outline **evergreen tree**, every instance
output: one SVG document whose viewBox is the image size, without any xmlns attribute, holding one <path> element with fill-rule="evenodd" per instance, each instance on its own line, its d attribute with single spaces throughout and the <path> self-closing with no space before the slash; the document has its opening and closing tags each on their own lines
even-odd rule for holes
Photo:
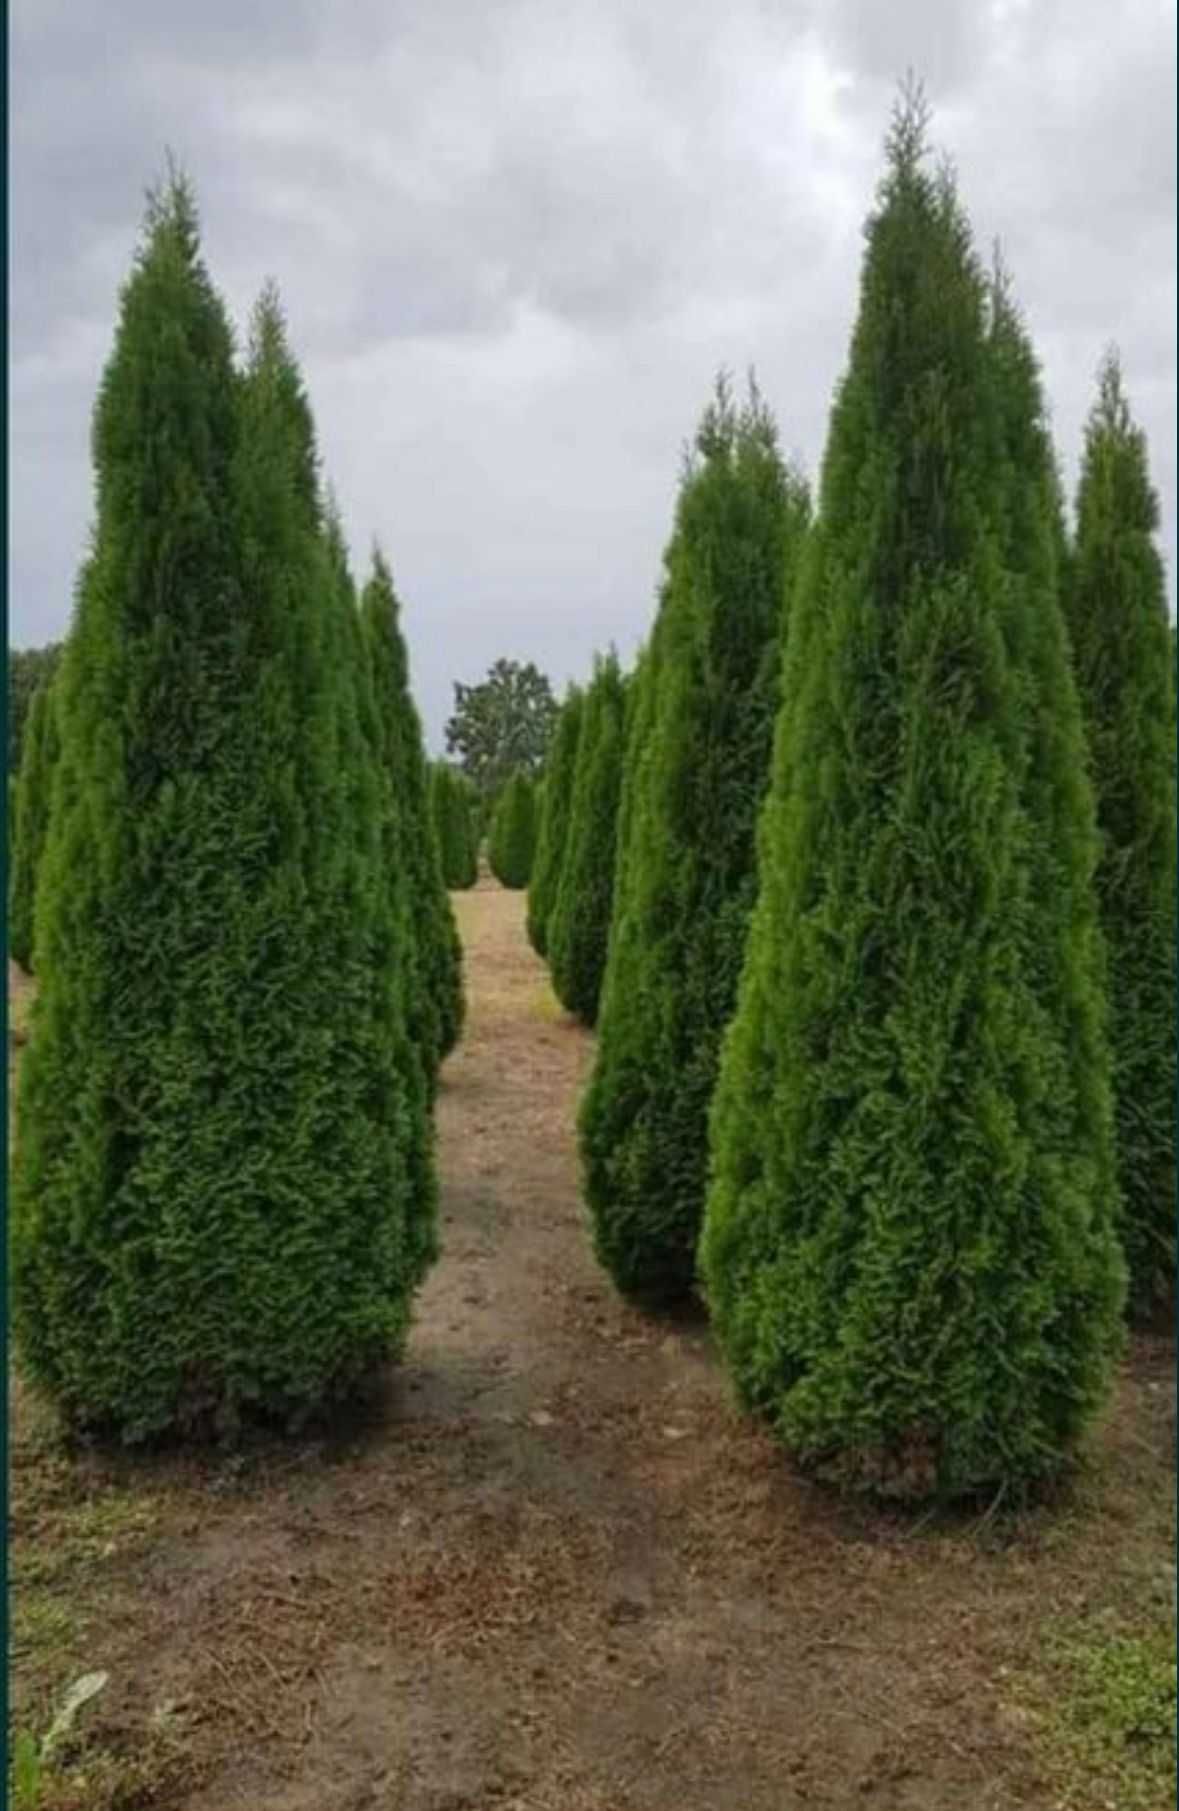
<svg viewBox="0 0 1179 1811">
<path fill-rule="evenodd" d="M 411 921 L 416 933 L 417 964 L 410 1013 L 410 1029 L 419 1042 L 428 1074 L 433 1078 L 443 1058 L 454 1048 L 461 1031 L 464 1007 L 461 945 L 442 873 L 441 858 L 429 803 L 428 774 L 420 722 L 410 691 L 407 654 L 399 623 L 399 606 L 387 564 L 379 551 L 374 552 L 372 573 L 363 593 L 362 614 L 370 657 L 379 727 L 379 752 L 395 801 L 401 827 L 400 858 L 406 865 Z"/>
<path fill-rule="evenodd" d="M 826 1475 L 879 1490 L 959 1493 L 1052 1473 L 1104 1396 L 1116 1347 L 1124 1276 L 1115 1238 L 1107 1061 L 1099 1042 L 1087 1046 L 1088 1075 L 1068 1044 L 1075 1024 L 1099 1019 L 1100 982 L 1083 938 L 1071 942 L 1066 1010 L 1063 960 L 1042 961 L 1043 947 L 1063 939 L 1094 848 L 1081 797 L 1066 822 L 1067 787 L 1035 773 L 1039 673 L 1028 651 L 1032 591 L 1007 555 L 1006 443 L 1000 385 L 987 331 L 987 290 L 950 177 L 926 172 L 921 104 L 910 96 L 893 125 L 887 177 L 871 224 L 849 366 L 835 399 L 819 506 L 793 598 L 769 793 L 759 832 L 759 888 L 735 1015 L 724 1043 L 710 1131 L 713 1171 L 699 1256 L 716 1332 L 743 1401 L 766 1416 L 801 1460 Z M 1070 883 L 1064 901 L 1037 893 L 1036 838 L 1051 836 Z"/>
<path fill-rule="evenodd" d="M 42 648 L 8 650 L 8 767 L 10 776 L 15 779 L 20 767 L 23 750 L 24 729 L 33 699 L 39 690 L 52 676 L 61 652 L 61 643 L 51 643 Z"/>
<path fill-rule="evenodd" d="M 1093 1164 L 1093 1191 L 1097 1199 L 1117 1203 L 1118 1189 L 1112 1111 L 1106 960 L 1094 880 L 1099 851 L 1094 794 L 1087 770 L 1082 712 L 1065 616 L 1064 586 L 1070 561 L 1061 488 L 1034 349 L 1011 295 L 1007 274 L 997 260 L 989 295 L 989 345 L 1001 447 L 1001 549 L 1007 572 L 1006 649 L 1011 670 L 1023 679 L 1027 736 L 1026 807 L 1033 828 L 1027 846 L 1029 896 L 1041 906 L 1051 901 L 1042 936 L 1028 947 L 1030 970 L 1041 1007 L 1061 1030 L 1060 1045 L 1069 1074 L 1055 1091 L 1053 1119 L 1042 1128 L 1046 1152 L 1056 1140 L 1062 1152 L 1089 1149 Z"/>
<path fill-rule="evenodd" d="M 451 890 L 464 890 L 474 885 L 477 878 L 477 865 L 468 787 L 462 776 L 446 761 L 433 763 L 430 774 L 430 798 L 431 812 L 441 857 L 445 886 Z"/>
<path fill-rule="evenodd" d="M 484 834 L 485 801 L 472 781 L 459 769 L 451 768 L 453 786 L 456 797 L 463 805 L 465 812 L 463 821 L 466 839 L 468 871 L 470 875 L 470 885 L 476 884 L 479 877 L 479 861 Z"/>
<path fill-rule="evenodd" d="M 9 952 L 24 969 L 33 970 L 34 916 L 37 875 L 48 827 L 52 784 L 57 764 L 57 733 L 51 679 L 45 679 L 38 688 L 29 707 L 22 745 L 21 762 L 13 798 L 15 819 L 9 870 Z"/>
<path fill-rule="evenodd" d="M 802 480 L 782 465 L 774 424 L 754 390 L 744 410 L 734 407 L 723 379 L 701 423 L 682 487 L 660 609 L 662 668 L 650 705 L 647 751 L 628 801 L 626 896 L 611 927 L 595 1064 L 580 1121 L 582 1156 L 597 1253 L 623 1289 L 655 1305 L 672 1305 L 691 1293 L 707 1176 L 708 1119 L 722 1032 L 732 1013 L 755 888 L 755 821 L 768 776 L 778 684 L 784 593 L 806 525 L 809 500 Z"/>
<path fill-rule="evenodd" d="M 351 1384 L 401 1343 L 408 1316 L 406 1216 L 411 1180 L 409 1094 L 396 1060 L 397 974 L 391 971 L 382 1018 L 371 954 L 381 906 L 375 855 L 353 875 L 342 812 L 333 735 L 339 669 L 324 657 L 321 540 L 298 493 L 305 472 L 271 335 L 260 325 L 245 383 L 233 371 L 230 330 L 200 258 L 195 210 L 187 186 L 176 177 L 153 202 L 94 413 L 97 532 L 55 689 L 60 744 L 58 785 L 38 885 L 36 942 L 43 968 L 21 1080 L 10 1222 L 14 1325 L 22 1361 L 74 1424 L 118 1429 L 127 1438 L 234 1423 L 245 1410 L 300 1415 Z"/>
<path fill-rule="evenodd" d="M 368 971 L 356 969 L 359 986 L 368 986 L 380 1034 L 390 1036 L 406 1096 L 405 1121 L 408 1128 L 404 1255 L 410 1285 L 418 1284 L 438 1255 L 437 1194 L 431 1109 L 436 1076 L 436 1025 L 422 999 L 423 958 L 418 913 L 418 878 L 398 780 L 387 759 L 387 716 L 383 714 L 373 659 L 350 566 L 337 501 L 329 495 L 320 541 L 328 576 L 325 622 L 329 668 L 339 673 L 333 718 L 340 803 L 333 807 L 350 834 L 346 896 L 329 928 L 345 937 L 367 930 Z M 366 1000 L 354 997 L 351 1018 L 363 1023 Z"/>
<path fill-rule="evenodd" d="M 598 661 L 583 706 L 565 851 L 553 906 L 547 920 L 546 939 L 553 989 L 565 1008 L 591 1027 L 595 1023 L 607 952 L 613 896 L 616 833 L 624 756 L 625 686 L 614 652 Z"/>
<path fill-rule="evenodd" d="M 489 831 L 489 861 L 494 874 L 504 887 L 517 890 L 527 887 L 531 871 L 535 841 L 535 801 L 533 784 L 523 771 L 517 771 L 509 779 L 496 802 Z"/>
<path fill-rule="evenodd" d="M 560 710 L 550 747 L 543 808 L 540 816 L 535 857 L 529 887 L 527 932 L 534 949 L 542 958 L 547 954 L 546 927 L 554 903 L 566 846 L 584 694 L 578 686 L 571 686 Z"/>
<path fill-rule="evenodd" d="M 331 1059 L 334 1113 L 355 1135 L 370 1140 L 388 1182 L 391 1135 L 400 1159 L 397 1194 L 399 1271 L 395 1284 L 405 1302 L 437 1255 L 437 1192 L 430 1104 L 431 1080 L 416 1027 L 417 933 L 410 861 L 403 846 L 407 839 L 379 750 L 379 720 L 371 664 L 335 497 L 322 498 L 313 417 L 300 374 L 290 349 L 276 293 L 268 288 L 257 308 L 246 404 L 274 415 L 275 442 L 285 421 L 291 481 L 308 561 L 307 585 L 316 602 L 307 617 L 310 635 L 296 640 L 298 658 L 313 661 L 314 676 L 303 673 L 297 694 L 314 701 L 320 728 L 304 780 L 310 819 L 319 831 L 316 889 L 316 973 L 330 998 L 318 1014 L 323 1023 L 334 1021 L 338 1053 Z M 382 1116 L 376 1136 L 355 1118 L 356 1102 L 367 1102 L 369 1117 Z M 263 491 L 259 519 L 267 523 L 278 515 Z M 247 412 L 246 444 L 268 445 L 267 434 L 250 430 Z"/>
<path fill-rule="evenodd" d="M 1103 845 L 1096 881 L 1108 953 L 1123 1239 L 1130 1270 L 1132 1307 L 1145 1315 L 1173 1294 L 1175 1270 L 1176 945 L 1175 940 L 1176 795 L 1174 654 L 1162 563 L 1157 547 L 1158 505 L 1149 474 L 1145 437 L 1130 415 L 1115 354 L 1102 363 L 1097 400 L 1089 417 L 1077 508 L 1076 554 L 1066 604 L 1083 702 Z"/>
</svg>

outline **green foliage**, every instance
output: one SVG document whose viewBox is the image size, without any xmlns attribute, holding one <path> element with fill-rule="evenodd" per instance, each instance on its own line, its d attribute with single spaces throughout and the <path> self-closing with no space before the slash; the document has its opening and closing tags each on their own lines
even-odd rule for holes
<svg viewBox="0 0 1179 1811">
<path fill-rule="evenodd" d="M 579 687 L 571 686 L 560 711 L 551 745 L 528 897 L 527 932 L 534 949 L 543 958 L 547 952 L 546 929 L 556 896 L 566 846 L 584 695 Z"/>
<path fill-rule="evenodd" d="M 581 1110 L 581 1149 L 598 1255 L 624 1290 L 654 1304 L 671 1305 L 691 1292 L 707 1176 L 708 1120 L 722 1033 L 731 1017 L 755 889 L 755 822 L 768 777 L 778 682 L 784 594 L 806 526 L 809 504 L 804 482 L 781 463 L 774 424 L 754 391 L 743 410 L 734 407 L 723 379 L 701 423 L 682 486 L 659 611 L 660 674 L 646 707 L 643 759 L 627 755 L 635 771 L 627 805 L 626 886 L 611 927 L 594 1072 Z"/>
<path fill-rule="evenodd" d="M 563 1006 L 589 1026 L 595 1022 L 607 952 L 613 894 L 616 833 L 624 754 L 625 686 L 615 654 L 598 660 L 583 705 L 565 850 L 554 902 L 547 922 L 546 939 L 553 989 Z"/>
<path fill-rule="evenodd" d="M 460 942 L 445 884 L 438 841 L 430 807 L 428 771 L 420 723 L 410 690 L 407 652 L 399 624 L 399 606 L 387 564 L 377 550 L 361 606 L 371 666 L 379 727 L 378 750 L 400 826 L 398 861 L 402 864 L 409 900 L 414 949 L 409 1016 L 410 1031 L 420 1047 L 427 1074 L 433 1077 L 444 1057 L 455 1047 L 462 1028 L 464 1005 Z"/>
<path fill-rule="evenodd" d="M 558 708 L 548 679 L 531 662 L 523 665 L 501 658 L 490 668 L 486 680 L 472 687 L 455 682 L 455 710 L 445 729 L 447 754 L 458 753 L 462 768 L 486 800 L 498 794 L 517 770 L 535 781 L 543 767 Z"/>
<path fill-rule="evenodd" d="M 1149 475 L 1145 437 L 1132 421 L 1115 356 L 1102 365 L 1099 394 L 1089 420 L 1078 499 L 1076 552 L 1067 598 L 1071 636 L 1083 701 L 1103 845 L 1096 880 L 1108 952 L 1123 1239 L 1130 1269 L 1132 1306 L 1144 1314 L 1172 1296 L 1175 1278 L 1176 874 L 1175 671 L 1163 568 L 1156 544 L 1158 506 Z"/>
<path fill-rule="evenodd" d="M 171 1429 L 231 1428 L 246 1411 L 298 1417 L 345 1390 L 402 1343 L 416 1258 L 408 1222 L 428 1143 L 405 1064 L 404 961 L 380 862 L 378 768 L 341 734 L 359 701 L 318 521 L 311 423 L 273 304 L 260 308 L 246 378 L 233 371 L 229 325 L 201 261 L 192 196 L 177 177 L 153 202 L 94 413 L 97 531 L 55 690 L 60 773 L 37 892 L 40 985 L 21 1077 L 10 1221 L 13 1319 L 21 1362 L 75 1425 L 109 1428 L 134 1441 Z"/>
<path fill-rule="evenodd" d="M 516 890 L 525 888 L 529 882 L 534 854 L 536 827 L 535 791 L 532 783 L 524 772 L 516 772 L 510 778 L 497 799 L 489 831 L 489 860 L 492 871 L 503 886 Z"/>
<path fill-rule="evenodd" d="M 445 885 L 450 890 L 462 890 L 474 886 L 478 875 L 474 789 L 464 775 L 445 761 L 433 763 L 430 773 L 430 807 L 440 854 Z"/>
<path fill-rule="evenodd" d="M 1116 1805 L 1119 1811 L 1154 1811 L 1173 1798 L 1175 1781 L 1176 1655 L 1174 1617 L 1150 1617 L 1132 1627 L 1108 1611 L 1049 1626 L 1037 1674 L 1012 1680 L 1022 1714 L 1032 1724 L 1043 1759 L 1068 1803 Z"/>
<path fill-rule="evenodd" d="M 30 707 L 41 686 L 50 680 L 60 658 L 61 643 L 52 643 L 42 648 L 8 651 L 8 774 L 15 776 L 21 763 L 25 727 Z"/>
<path fill-rule="evenodd" d="M 47 833 L 58 746 L 51 675 L 38 687 L 29 708 L 18 780 L 11 790 L 14 817 L 8 881 L 8 928 L 10 953 L 25 970 L 33 969 L 34 923 L 37 874 Z"/>
<path fill-rule="evenodd" d="M 989 332 L 988 293 L 950 177 L 925 171 L 922 108 L 910 99 L 893 126 L 887 179 L 871 223 L 850 360 L 834 406 L 818 513 L 792 603 L 769 792 L 759 831 L 759 888 L 735 1015 L 725 1040 L 712 1118 L 713 1171 L 699 1256 L 716 1332 L 741 1396 L 813 1470 L 850 1484 L 908 1495 L 967 1492 L 1052 1474 L 1107 1393 L 1125 1281 L 1116 1242 L 1107 1056 L 1100 1042 L 1100 984 L 1082 905 L 1095 847 L 1084 787 L 1041 765 L 1069 755 L 1071 730 L 1051 739 L 1041 681 L 1052 665 L 1028 616 L 1049 594 L 1029 580 L 1040 553 L 1012 547 L 1009 408 Z M 1042 838 L 1065 894 L 1040 894 Z"/>
<path fill-rule="evenodd" d="M 388 1038 L 395 1067 L 405 1094 L 406 1172 L 403 1248 L 406 1282 L 418 1283 L 438 1255 L 437 1196 L 431 1111 L 435 1079 L 436 1022 L 429 1015 L 423 1025 L 422 952 L 415 914 L 415 882 L 400 794 L 387 760 L 388 715 L 381 710 L 374 662 L 349 565 L 337 504 L 331 496 L 324 516 L 321 541 L 328 577 L 324 622 L 331 666 L 339 676 L 334 690 L 335 774 L 344 805 L 328 804 L 339 813 L 350 843 L 351 873 L 342 913 L 337 906 L 328 921 L 325 935 L 345 938 L 345 963 L 351 963 L 360 949 L 352 940 L 369 930 L 364 950 L 377 981 L 369 1002 L 355 995 L 353 1004 L 358 1023 L 376 1013 L 379 1035 Z M 359 983 L 366 983 L 364 966 L 356 970 Z"/>
</svg>

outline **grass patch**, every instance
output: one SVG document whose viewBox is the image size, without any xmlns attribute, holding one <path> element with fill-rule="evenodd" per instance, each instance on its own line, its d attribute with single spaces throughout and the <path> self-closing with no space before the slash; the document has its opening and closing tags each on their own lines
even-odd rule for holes
<svg viewBox="0 0 1179 1811">
<path fill-rule="evenodd" d="M 10 1650 L 11 1658 L 38 1666 L 55 1657 L 75 1640 L 77 1628 L 73 1615 L 59 1597 L 41 1588 L 26 1585 L 13 1589 L 10 1607 Z"/>
<path fill-rule="evenodd" d="M 530 1015 L 548 1023 L 561 1023 L 569 1020 L 570 1016 L 555 995 L 550 985 L 546 983 L 537 989 L 530 1000 Z"/>
<path fill-rule="evenodd" d="M 174 1803 L 180 1791 L 195 1784 L 200 1775 L 182 1743 L 156 1719 L 135 1753 L 124 1752 L 100 1739 L 72 1738 L 50 1757 L 40 1760 L 36 1739 L 26 1730 L 16 1740 L 10 1772 L 10 1803 L 15 1811 L 141 1811 Z"/>
<path fill-rule="evenodd" d="M 90 1572 L 96 1565 L 121 1555 L 153 1532 L 159 1516 L 153 1502 L 125 1493 L 112 1493 L 82 1501 L 41 1519 L 37 1538 L 22 1543 L 10 1556 L 10 1583 L 17 1593 L 32 1587 L 46 1587 L 65 1582 L 72 1573 L 83 1568 Z"/>
<path fill-rule="evenodd" d="M 1176 1666 L 1174 1613 L 1147 1629 L 1131 1630 L 1110 1615 L 1052 1625 L 1045 1634 L 1041 1669 L 1017 1682 L 1019 1704 L 1030 1720 L 1066 1811 L 1163 1811 L 1175 1804 Z"/>
</svg>

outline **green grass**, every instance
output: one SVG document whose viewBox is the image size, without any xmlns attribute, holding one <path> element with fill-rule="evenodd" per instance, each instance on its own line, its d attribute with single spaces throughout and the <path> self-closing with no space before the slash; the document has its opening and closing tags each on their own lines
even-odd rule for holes
<svg viewBox="0 0 1179 1811">
<path fill-rule="evenodd" d="M 1166 1811 L 1175 1804 L 1176 1652 L 1174 1610 L 1145 1628 L 1131 1629 L 1110 1614 L 1052 1624 L 1045 1630 L 1041 1668 L 1018 1681 L 1019 1700 L 1033 1722 L 1044 1758 L 1069 1810 Z"/>
<path fill-rule="evenodd" d="M 64 1603 L 49 1590 L 14 1582 L 10 1607 L 10 1653 L 14 1660 L 40 1665 L 74 1642 L 77 1632 L 76 1619 Z"/>
<path fill-rule="evenodd" d="M 550 985 L 546 982 L 536 990 L 530 1002 L 530 1015 L 549 1023 L 560 1023 L 568 1020 L 570 1016 L 554 994 Z"/>
</svg>

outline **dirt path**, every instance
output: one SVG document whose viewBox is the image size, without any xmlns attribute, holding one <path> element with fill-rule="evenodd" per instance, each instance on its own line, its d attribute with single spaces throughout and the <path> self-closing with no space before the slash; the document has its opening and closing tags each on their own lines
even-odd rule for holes
<svg viewBox="0 0 1179 1811">
<path fill-rule="evenodd" d="M 734 1414 L 703 1330 L 667 1329 L 620 1306 L 592 1258 L 577 1193 L 573 1111 L 591 1040 L 559 1013 L 523 934 L 523 898 L 486 883 L 456 901 L 467 949 L 470 1028 L 446 1070 L 439 1106 L 444 1255 L 423 1292 L 408 1361 L 369 1423 L 293 1450 L 266 1446 L 245 1460 L 124 1467 L 92 1459 L 66 1476 L 29 1433 L 16 1534 L 50 1543 L 83 1504 L 104 1503 L 113 1533 L 70 1573 L 75 1619 L 53 1655 L 57 1675 L 100 1663 L 112 1672 L 93 1738 L 116 1757 L 147 1754 L 144 1797 L 108 1802 L 218 1811 L 809 1811 L 865 1804 L 897 1811 L 1088 1805 L 1045 1779 L 1035 1712 L 1012 1689 L 1038 1650 L 1044 1617 L 1090 1614 L 1114 1552 L 1122 1570 L 1152 1566 L 1169 1541 L 1167 1348 L 1150 1349 L 1125 1384 L 1101 1480 L 1068 1512 L 927 1528 L 843 1511 L 796 1479 L 767 1440 Z"/>
</svg>

